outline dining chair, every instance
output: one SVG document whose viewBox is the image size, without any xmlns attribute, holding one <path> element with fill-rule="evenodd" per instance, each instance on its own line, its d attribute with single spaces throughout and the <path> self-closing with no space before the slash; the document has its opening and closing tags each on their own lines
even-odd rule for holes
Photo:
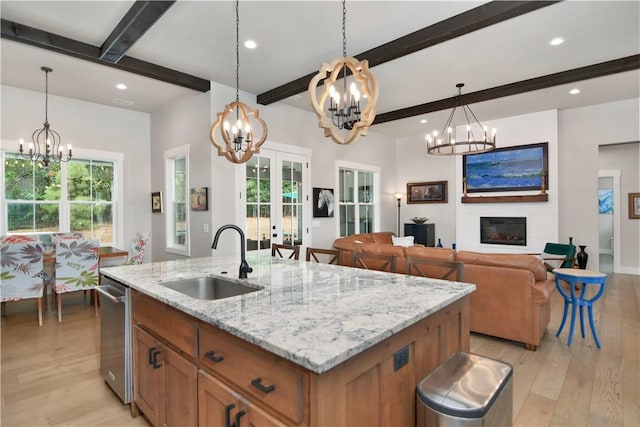
<svg viewBox="0 0 640 427">
<path fill-rule="evenodd" d="M 143 263 L 146 246 L 150 238 L 150 233 L 146 233 L 138 232 L 135 238 L 132 242 L 129 248 L 128 257 L 126 264 L 129 265 L 138 265 Z"/>
<path fill-rule="evenodd" d="M 41 242 L 37 241 L 30 242 L 10 243 L 0 243 L 0 297 L 3 307 L 6 302 L 17 301 L 24 299 L 37 298 L 38 320 L 40 327 L 42 323 L 44 281 L 43 277 L 43 251 Z"/>
<path fill-rule="evenodd" d="M 340 250 L 327 249 L 307 247 L 306 252 L 306 261 L 312 262 L 312 260 L 318 263 L 323 262 L 317 257 L 319 256 L 323 259 L 328 259 L 327 264 L 336 264 L 337 266 L 340 256 Z"/>
<path fill-rule="evenodd" d="M 300 246 L 296 245 L 275 244 L 273 243 L 271 249 L 271 255 L 275 257 L 276 256 L 282 258 L 292 259 L 299 260 Z M 288 256 L 284 256 L 288 253 L 286 251 L 292 251 Z M 282 254 L 284 249 L 284 255 Z"/>
<path fill-rule="evenodd" d="M 68 240 L 75 240 L 82 239 L 84 238 L 83 233 L 79 232 L 63 232 L 61 233 L 52 233 L 51 236 L 51 241 L 53 245 L 56 245 L 59 241 Z"/>
<path fill-rule="evenodd" d="M 450 261 L 438 259 L 427 258 L 407 257 L 406 262 L 406 274 L 410 275 L 456 281 L 461 282 L 464 280 L 464 263 L 457 261 Z"/>
<path fill-rule="evenodd" d="M 383 271 L 394 273 L 396 272 L 396 256 L 391 254 L 382 254 L 368 253 L 354 252 L 352 255 L 352 267 L 374 270 Z"/>
<path fill-rule="evenodd" d="M 6 235 L 0 236 L 0 244 L 4 244 L 5 243 L 9 244 L 12 243 L 33 242 L 37 242 L 39 240 L 33 236 L 27 235 L 11 234 L 13 235 Z"/>
<path fill-rule="evenodd" d="M 97 317 L 98 313 L 98 306 L 97 295 L 94 290 L 99 282 L 99 240 L 95 239 L 78 239 L 76 240 L 65 240 L 59 241 L 56 245 L 56 259 L 54 285 L 55 297 L 57 301 L 58 317 L 58 321 L 62 322 L 62 294 L 67 292 L 91 290 Z"/>
</svg>

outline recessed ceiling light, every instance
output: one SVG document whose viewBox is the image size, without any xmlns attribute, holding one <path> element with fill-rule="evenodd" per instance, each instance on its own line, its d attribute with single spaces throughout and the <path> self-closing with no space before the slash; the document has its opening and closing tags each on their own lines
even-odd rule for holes
<svg viewBox="0 0 640 427">
<path fill-rule="evenodd" d="M 420 123 L 425 124 L 423 123 L 427 123 L 427 120 L 426 119 L 422 119 L 421 118 Z"/>
<path fill-rule="evenodd" d="M 550 41 L 550 45 L 555 46 L 559 45 L 563 43 L 564 43 L 564 39 L 560 37 L 555 37 Z"/>
<path fill-rule="evenodd" d="M 251 40 L 247 40 L 244 44 L 245 47 L 249 49 L 253 49 L 257 47 L 257 43 L 255 41 Z"/>
<path fill-rule="evenodd" d="M 120 90 L 126 90 L 127 88 L 126 84 L 120 83 L 116 85 L 116 88 Z"/>
<path fill-rule="evenodd" d="M 569 93 L 573 95 L 579 94 L 581 92 L 580 89 L 576 88 L 574 88 L 570 90 Z"/>
</svg>

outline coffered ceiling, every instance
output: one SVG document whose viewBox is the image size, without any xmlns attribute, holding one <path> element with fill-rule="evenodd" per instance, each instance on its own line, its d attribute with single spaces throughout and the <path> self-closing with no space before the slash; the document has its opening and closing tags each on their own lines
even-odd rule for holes
<svg viewBox="0 0 640 427">
<path fill-rule="evenodd" d="M 347 6 L 347 54 L 371 61 L 380 87 L 377 122 L 371 130 L 395 137 L 417 135 L 440 127 L 449 113 L 447 99 L 456 94 L 455 84 L 463 81 L 474 111 L 482 121 L 543 110 L 568 108 L 640 97 L 640 1 L 489 2 L 443 1 L 348 1 Z M 235 3 L 231 1 L 190 1 L 164 2 L 164 9 L 155 2 L 113 1 L 1 1 L 0 8 L 2 18 L 1 65 L 1 84 L 42 91 L 44 81 L 41 66 L 53 67 L 49 85 L 50 93 L 150 113 L 178 99 L 206 89 L 208 79 L 235 87 Z M 321 64 L 342 54 L 340 1 L 269 1 L 240 1 L 240 38 L 256 40 L 257 49 L 240 48 L 240 89 L 257 95 L 260 102 L 281 102 L 311 111 L 303 80 Z M 126 55 L 115 64 L 100 60 L 101 45 L 106 59 Z M 564 43 L 556 47 L 548 44 L 553 37 L 563 37 Z M 121 91 L 114 86 L 124 82 L 129 89 Z M 573 87 L 582 90 L 577 96 L 568 94 Z M 124 18 L 132 24 L 128 27 L 118 26 Z M 380 63 L 385 55 L 395 59 Z"/>
</svg>

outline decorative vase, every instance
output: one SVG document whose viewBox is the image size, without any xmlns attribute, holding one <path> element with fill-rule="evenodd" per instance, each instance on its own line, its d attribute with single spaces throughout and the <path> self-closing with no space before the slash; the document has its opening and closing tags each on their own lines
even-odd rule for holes
<svg viewBox="0 0 640 427">
<path fill-rule="evenodd" d="M 441 243 L 441 238 L 438 238 L 438 241 L 436 247 L 441 248 L 443 248 L 442 241 Z"/>
<path fill-rule="evenodd" d="M 578 265 L 580 269 L 585 269 L 587 264 L 588 259 L 588 255 L 584 250 L 586 247 L 586 245 L 579 245 L 580 251 L 577 253 L 576 258 Z"/>
<path fill-rule="evenodd" d="M 573 237 L 569 237 L 569 245 L 573 245 Z"/>
</svg>

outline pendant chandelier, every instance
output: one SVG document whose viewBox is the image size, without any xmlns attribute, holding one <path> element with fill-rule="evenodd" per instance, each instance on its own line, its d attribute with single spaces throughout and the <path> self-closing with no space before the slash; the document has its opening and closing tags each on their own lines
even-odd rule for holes
<svg viewBox="0 0 640 427">
<path fill-rule="evenodd" d="M 324 63 L 320 66 L 319 72 L 311 80 L 308 88 L 311 104 L 319 119 L 319 127 L 323 128 L 325 137 L 331 137 L 336 143 L 347 144 L 355 140 L 361 135 L 365 136 L 376 115 L 376 106 L 378 95 L 378 85 L 376 79 L 370 72 L 367 60 L 360 61 L 351 57 L 347 57 L 346 38 L 346 1 L 342 0 L 343 11 L 342 22 L 343 56 L 333 60 L 330 64 Z M 324 87 L 318 99 L 318 87 L 321 83 Z M 352 82 L 348 84 L 347 77 L 352 74 Z M 361 109 L 361 102 L 366 99 L 366 106 Z M 336 81 L 341 78 L 341 82 Z"/>
<path fill-rule="evenodd" d="M 39 162 L 41 167 L 46 167 L 52 162 L 67 162 L 72 156 L 72 148 L 70 144 L 67 147 L 67 153 L 64 155 L 60 136 L 55 130 L 51 129 L 48 119 L 48 73 L 54 71 L 50 68 L 44 66 L 40 69 L 45 72 L 45 120 L 42 128 L 34 131 L 32 135 L 32 141 L 29 145 L 29 150 L 27 154 L 24 150 L 24 142 L 22 137 L 19 142 L 19 151 L 23 158 L 31 160 L 31 162 Z"/>
<path fill-rule="evenodd" d="M 477 118 L 468 105 L 463 103 L 461 90 L 464 86 L 463 82 L 456 85 L 458 92 L 454 106 L 441 132 L 435 131 L 431 134 L 426 134 L 427 148 L 427 153 L 434 155 L 454 155 L 479 153 L 491 151 L 495 148 L 496 136 L 496 129 L 494 128 L 489 135 L 487 127 L 482 125 Z M 461 138 L 457 138 L 455 126 L 451 126 L 457 107 L 462 107 L 466 123 L 466 134 Z"/>
<path fill-rule="evenodd" d="M 239 0 L 236 1 L 236 101 L 226 105 L 222 112 L 217 113 L 217 119 L 210 129 L 210 138 L 213 145 L 217 148 L 219 156 L 223 156 L 233 163 L 239 164 L 247 162 L 253 155 L 259 153 L 260 147 L 265 141 L 267 137 L 267 125 L 260 117 L 257 109 L 253 109 L 246 104 L 239 101 Z M 257 141 L 251 122 L 257 123 L 260 128 L 259 137 Z M 235 120 L 230 124 L 230 117 Z M 222 138 L 222 143 L 215 137 Z M 216 133 L 220 129 L 219 135 Z"/>
</svg>

